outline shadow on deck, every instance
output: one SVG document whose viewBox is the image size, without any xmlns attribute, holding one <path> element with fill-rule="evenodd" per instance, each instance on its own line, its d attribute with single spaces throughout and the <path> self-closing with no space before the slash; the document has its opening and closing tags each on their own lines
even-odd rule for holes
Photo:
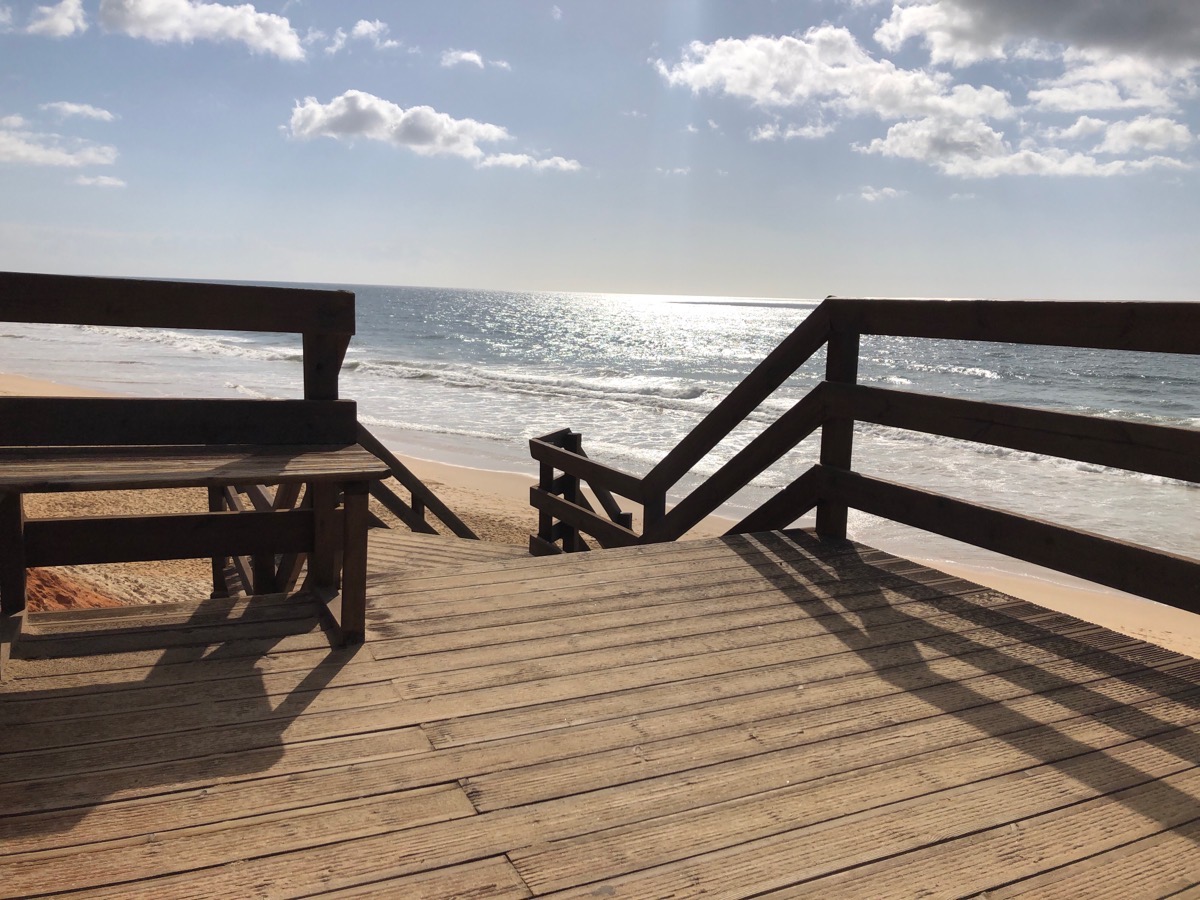
<svg viewBox="0 0 1200 900">
<path fill-rule="evenodd" d="M 118 653 L 15 661 L 0 695 L 0 896 L 80 892 L 80 896 L 389 896 L 410 897 L 943 896 L 1172 896 L 1200 884 L 1200 663 L 860 545 L 789 531 L 558 557 L 481 561 L 450 569 L 371 578 L 368 641 L 356 651 L 331 651 L 314 618 L 269 598 L 225 604 L 230 622 L 167 622 L 162 633 L 192 630 L 187 645 L 155 649 L 117 644 Z"/>
</svg>

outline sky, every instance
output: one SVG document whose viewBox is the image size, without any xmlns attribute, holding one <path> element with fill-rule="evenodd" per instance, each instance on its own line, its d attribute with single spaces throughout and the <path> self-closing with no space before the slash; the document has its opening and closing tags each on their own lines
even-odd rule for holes
<svg viewBox="0 0 1200 900">
<path fill-rule="evenodd" d="M 437 2 L 266 0 L 238 4 L 187 0 L 0 0 L 0 269 L 80 274 L 480 288 L 816 298 L 828 295 L 1200 300 L 1200 0 L 707 0 L 441 0 Z"/>
</svg>

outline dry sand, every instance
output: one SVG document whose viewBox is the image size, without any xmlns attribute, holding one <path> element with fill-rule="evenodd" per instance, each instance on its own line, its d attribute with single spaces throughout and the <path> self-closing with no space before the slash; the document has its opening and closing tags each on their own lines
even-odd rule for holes
<svg viewBox="0 0 1200 900">
<path fill-rule="evenodd" d="M 949 573 L 1102 626 L 1195 657 L 1200 657 L 1200 617 L 1152 602 L 1084 583 L 1068 584 L 1060 580 L 940 562 L 928 563 Z M 529 505 L 529 486 L 536 480 L 532 463 L 529 474 L 496 472 L 401 456 L 402 461 L 483 539 L 525 547 L 536 526 L 536 513 Z M 55 571 L 79 582 L 87 590 L 120 598 L 126 602 L 163 602 L 207 596 L 210 586 L 210 564 L 204 560 L 93 566 L 64 567 Z M 30 495 L 25 506 L 30 516 L 113 514 L 114 510 L 138 513 L 206 510 L 206 492 L 194 489 L 176 490 Z M 97 396 L 95 392 L 17 375 L 0 375 L 0 395 Z M 700 524 L 689 537 L 719 536 L 732 522 L 715 516 Z M 62 583 L 53 583 L 47 590 L 62 593 Z"/>
</svg>

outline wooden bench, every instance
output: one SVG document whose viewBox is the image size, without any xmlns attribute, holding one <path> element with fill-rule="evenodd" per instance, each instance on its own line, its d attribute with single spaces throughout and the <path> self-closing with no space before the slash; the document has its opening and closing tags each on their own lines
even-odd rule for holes
<svg viewBox="0 0 1200 900">
<path fill-rule="evenodd" d="M 245 554 L 272 561 L 276 554 L 308 554 L 308 587 L 326 599 L 343 643 L 362 641 L 365 626 L 367 495 L 370 482 L 386 476 L 388 467 L 357 443 L 357 405 L 337 398 L 337 374 L 353 328 L 353 294 L 343 292 L 0 273 L 0 318 L 5 321 L 298 332 L 304 336 L 304 400 L 66 398 L 0 397 L 0 611 L 10 617 L 24 610 L 27 567 L 159 559 L 214 558 Z M 143 489 L 200 486 L 209 489 L 210 511 L 197 514 L 26 519 L 22 497 L 28 493 Z M 225 487 L 249 484 L 308 486 L 305 507 L 233 513 L 216 501 Z M 267 567 L 256 567 L 255 593 L 274 589 Z"/>
</svg>

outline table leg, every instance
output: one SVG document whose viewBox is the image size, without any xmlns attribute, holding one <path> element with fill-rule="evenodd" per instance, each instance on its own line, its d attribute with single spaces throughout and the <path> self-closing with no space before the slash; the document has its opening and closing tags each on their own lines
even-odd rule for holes
<svg viewBox="0 0 1200 900">
<path fill-rule="evenodd" d="M 366 592 L 368 513 L 368 482 L 352 482 L 344 485 L 343 555 L 341 619 L 342 640 L 344 644 L 361 643 L 365 637 Z"/>
<path fill-rule="evenodd" d="M 311 497 L 314 516 L 314 543 L 308 560 L 309 578 L 314 587 L 336 591 L 339 585 L 338 575 L 342 541 L 339 519 L 337 512 L 337 485 L 325 482 L 309 483 L 308 490 Z"/>
<path fill-rule="evenodd" d="M 18 492 L 0 492 L 0 613 L 11 615 L 22 612 L 25 608 L 26 598 L 26 578 L 23 501 L 22 494 Z"/>
</svg>

